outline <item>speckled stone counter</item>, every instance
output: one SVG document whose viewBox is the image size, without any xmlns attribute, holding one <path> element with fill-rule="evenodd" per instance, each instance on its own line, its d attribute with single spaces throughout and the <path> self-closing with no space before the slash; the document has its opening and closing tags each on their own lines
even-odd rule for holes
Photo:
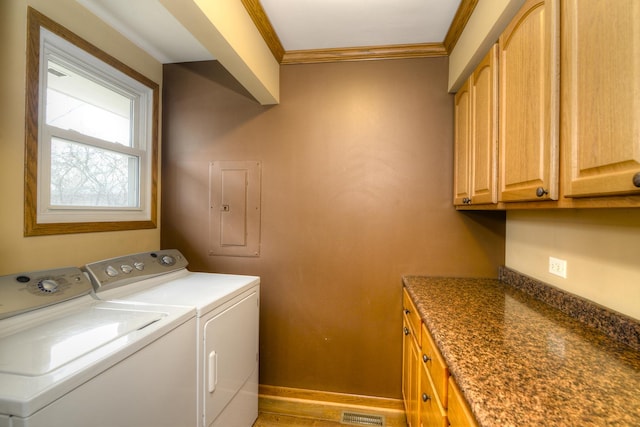
<svg viewBox="0 0 640 427">
<path fill-rule="evenodd" d="M 640 351 L 589 326 L 513 286 L 496 279 L 453 278 L 406 276 L 402 280 L 448 365 L 451 374 L 460 387 L 479 424 L 483 426 L 580 426 L 640 426 Z"/>
</svg>

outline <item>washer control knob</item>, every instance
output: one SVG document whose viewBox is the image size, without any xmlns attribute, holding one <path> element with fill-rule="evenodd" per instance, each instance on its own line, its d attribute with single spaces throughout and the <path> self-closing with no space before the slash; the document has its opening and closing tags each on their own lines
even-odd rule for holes
<svg viewBox="0 0 640 427">
<path fill-rule="evenodd" d="M 108 276 L 113 277 L 117 276 L 119 273 L 117 269 L 112 266 L 108 266 L 105 271 Z"/>
<path fill-rule="evenodd" d="M 134 262 L 134 264 L 133 264 L 136 270 L 140 271 L 144 270 L 145 266 L 144 262 Z"/>
<path fill-rule="evenodd" d="M 51 279 L 44 279 L 38 283 L 38 288 L 42 291 L 48 293 L 52 293 L 57 291 L 58 289 L 58 284 L 55 280 Z"/>
<path fill-rule="evenodd" d="M 133 268 L 132 266 L 127 264 L 124 264 L 120 267 L 123 273 L 128 274 L 132 272 Z"/>
<path fill-rule="evenodd" d="M 174 257 L 170 255 L 163 255 L 160 260 L 160 263 L 163 265 L 170 266 L 174 265 L 176 261 Z"/>
</svg>

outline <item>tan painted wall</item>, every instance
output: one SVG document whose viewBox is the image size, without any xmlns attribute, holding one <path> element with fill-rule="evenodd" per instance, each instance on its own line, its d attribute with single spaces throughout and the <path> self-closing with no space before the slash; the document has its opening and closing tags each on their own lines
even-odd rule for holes
<svg viewBox="0 0 640 427">
<path fill-rule="evenodd" d="M 176 247 L 185 253 L 194 270 L 260 275 L 262 279 L 261 324 L 261 384 L 400 398 L 401 373 L 401 275 L 406 274 L 454 275 L 495 277 L 504 259 L 504 214 L 457 213 L 452 206 L 453 97 L 447 93 L 447 58 L 422 59 L 283 66 L 281 70 L 281 104 L 269 107 L 259 106 L 217 62 L 165 65 L 162 247 Z M 214 160 L 258 160 L 262 162 L 262 218 L 261 255 L 257 258 L 208 256 L 208 164 Z"/>
<path fill-rule="evenodd" d="M 640 209 L 622 209 L 620 210 L 515 211 L 507 213 L 506 265 L 514 269 L 640 320 L 640 262 L 638 256 L 640 252 Z M 567 260 L 567 280 L 548 273 L 548 256 Z"/>
<path fill-rule="evenodd" d="M 2 0 L 0 4 L 0 55 L 2 62 L 0 74 L 0 192 L 2 199 L 0 206 L 0 274 L 8 274 L 22 271 L 72 265 L 79 266 L 88 262 L 126 253 L 157 249 L 160 242 L 160 229 L 140 231 L 85 234 L 23 238 L 24 170 L 24 133 L 26 45 L 26 27 L 27 5 L 31 5 L 35 8 L 158 83 L 162 81 L 162 65 L 136 47 L 92 15 L 73 0 Z"/>
</svg>

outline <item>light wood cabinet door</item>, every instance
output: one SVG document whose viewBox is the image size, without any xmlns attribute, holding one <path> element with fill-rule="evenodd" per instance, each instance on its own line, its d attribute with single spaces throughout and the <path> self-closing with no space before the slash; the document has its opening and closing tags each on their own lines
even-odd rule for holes
<svg viewBox="0 0 640 427">
<path fill-rule="evenodd" d="M 483 59 L 476 69 L 456 94 L 455 101 L 454 203 L 456 205 L 497 203 L 497 63 L 497 45 L 495 45 Z"/>
<path fill-rule="evenodd" d="M 448 413 L 449 422 L 451 427 L 477 427 L 476 421 L 461 392 L 453 378 L 449 377 Z"/>
<path fill-rule="evenodd" d="M 425 427 L 448 427 L 447 413 L 434 389 L 432 379 L 426 367 L 422 367 L 420 370 L 420 376 L 419 387 L 420 385 L 419 400 L 420 426 Z"/>
<path fill-rule="evenodd" d="M 469 203 L 471 194 L 470 189 L 470 159 L 469 155 L 471 144 L 470 125 L 471 103 L 471 98 L 469 88 L 469 81 L 468 79 L 455 95 L 454 111 L 455 123 L 454 127 L 455 131 L 454 142 L 454 205 L 461 205 Z"/>
<path fill-rule="evenodd" d="M 475 204 L 497 203 L 497 94 L 498 74 L 497 64 L 498 48 L 497 43 L 491 49 L 472 74 L 470 82 L 471 108 L 471 143 L 469 148 L 470 164 L 470 203 Z"/>
<path fill-rule="evenodd" d="M 412 379 L 412 368 L 413 364 L 411 359 L 412 355 L 412 350 L 411 346 L 413 345 L 412 341 L 413 339 L 408 321 L 404 315 L 403 318 L 403 352 L 402 375 L 402 391 L 406 414 L 410 413 L 410 399 Z"/>
<path fill-rule="evenodd" d="M 403 289 L 403 350 L 402 379 L 402 388 L 407 424 L 411 427 L 419 427 L 419 407 L 418 398 L 419 388 L 420 348 L 420 331 L 419 327 L 420 323 L 420 319 L 415 306 L 410 299 L 405 289 Z M 418 324 L 417 328 L 414 324 L 417 318 Z"/>
<path fill-rule="evenodd" d="M 558 54 L 559 43 L 558 24 L 558 6 L 556 0 L 527 0 L 515 17 L 499 38 L 499 200 L 505 202 L 552 199 L 558 199 L 558 165 L 559 161 L 558 142 L 559 97 Z"/>
<path fill-rule="evenodd" d="M 437 395 L 443 407 L 447 406 L 449 371 L 445 361 L 432 338 L 430 333 L 423 323 L 422 328 L 422 368 L 428 372 L 432 383 L 433 390 Z"/>
<path fill-rule="evenodd" d="M 574 197 L 640 193 L 640 3 L 636 0 L 565 0 L 562 5 L 561 73 L 562 95 L 563 196 Z"/>
<path fill-rule="evenodd" d="M 409 392 L 407 417 L 408 425 L 411 427 L 416 427 L 420 426 L 420 421 L 419 392 L 419 379 L 420 372 L 419 358 L 420 350 L 415 340 L 412 340 L 411 347 L 411 355 L 409 360 L 411 375 L 409 386 Z"/>
</svg>

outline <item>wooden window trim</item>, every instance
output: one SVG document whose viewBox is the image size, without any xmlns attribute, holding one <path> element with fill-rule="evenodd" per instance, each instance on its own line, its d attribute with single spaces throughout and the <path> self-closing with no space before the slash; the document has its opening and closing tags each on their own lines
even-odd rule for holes
<svg viewBox="0 0 640 427">
<path fill-rule="evenodd" d="M 68 234 L 157 228 L 158 149 L 159 85 L 139 73 L 29 6 L 27 22 L 26 93 L 25 129 L 24 236 Z M 151 170 L 149 220 L 138 221 L 71 222 L 67 223 L 37 223 L 37 216 L 38 133 L 40 44 L 40 27 L 48 30 L 152 89 L 152 121 L 150 154 L 151 160 Z"/>
</svg>

